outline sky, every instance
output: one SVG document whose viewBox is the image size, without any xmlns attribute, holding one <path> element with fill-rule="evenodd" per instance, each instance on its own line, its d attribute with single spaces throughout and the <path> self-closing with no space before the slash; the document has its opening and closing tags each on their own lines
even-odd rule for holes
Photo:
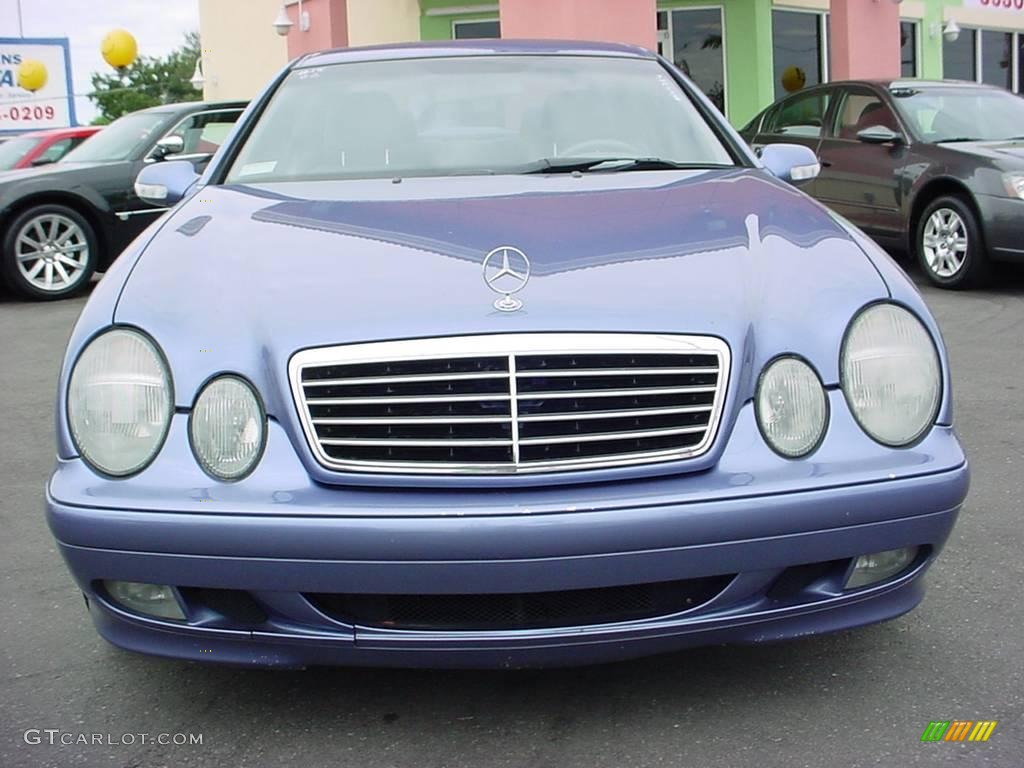
<svg viewBox="0 0 1024 768">
<path fill-rule="evenodd" d="M 93 71 L 111 72 L 100 53 L 101 39 L 112 29 L 120 27 L 132 32 L 138 43 L 140 55 L 162 56 L 180 45 L 186 32 L 198 30 L 198 0 L 20 0 L 25 37 L 66 37 L 70 39 L 71 62 L 75 94 L 82 94 L 75 100 L 79 123 L 88 124 L 97 113 L 93 104 L 84 95 L 91 91 L 90 76 Z M 19 37 L 17 18 L 18 0 L 0 0 L 0 37 Z"/>
</svg>

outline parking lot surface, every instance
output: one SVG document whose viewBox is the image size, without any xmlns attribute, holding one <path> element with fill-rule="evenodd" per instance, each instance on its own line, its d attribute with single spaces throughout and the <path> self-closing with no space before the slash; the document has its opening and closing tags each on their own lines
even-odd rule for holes
<svg viewBox="0 0 1024 768">
<path fill-rule="evenodd" d="M 846 633 L 758 647 L 717 647 L 611 665 L 576 669 L 497 672 L 369 670 L 251 671 L 151 659 L 116 650 L 98 637 L 51 538 L 42 514 L 42 491 L 53 461 L 53 406 L 58 369 L 66 340 L 85 299 L 38 305 L 0 296 L 0 766 L 7 768 L 54 766 L 508 766 L 703 766 L 1019 766 L 1024 764 L 1024 519 L 1024 272 L 1006 271 L 992 289 L 966 294 L 922 289 L 944 332 L 952 360 L 957 428 L 972 465 L 972 489 L 951 541 L 928 577 L 928 596 L 918 609 L 894 622 Z M 988 743 L 921 743 L 922 731 L 933 720 L 997 720 Z"/>
</svg>

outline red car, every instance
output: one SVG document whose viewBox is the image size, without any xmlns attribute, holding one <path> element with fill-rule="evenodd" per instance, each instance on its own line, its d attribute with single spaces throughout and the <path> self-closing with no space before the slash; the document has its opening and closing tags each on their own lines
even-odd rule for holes
<svg viewBox="0 0 1024 768">
<path fill-rule="evenodd" d="M 77 127 L 45 130 L 24 134 L 8 140 L 0 144 L 0 171 L 19 169 L 56 162 L 86 139 L 100 130 L 98 126 Z"/>
</svg>

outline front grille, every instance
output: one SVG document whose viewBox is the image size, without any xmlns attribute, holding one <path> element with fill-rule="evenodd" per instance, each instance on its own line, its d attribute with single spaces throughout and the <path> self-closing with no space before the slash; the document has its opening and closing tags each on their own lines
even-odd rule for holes
<svg viewBox="0 0 1024 768">
<path fill-rule="evenodd" d="M 731 574 L 713 577 L 613 587 L 517 594 L 420 595 L 306 594 L 306 598 L 319 610 L 333 619 L 354 625 L 409 630 L 468 631 L 552 628 L 615 623 L 670 615 L 698 607 L 720 593 L 732 579 Z"/>
<path fill-rule="evenodd" d="M 505 474 L 595 468 L 695 457 L 709 448 L 719 421 L 729 369 L 729 350 L 722 341 L 710 337 L 634 334 L 508 334 L 374 343 L 308 350 L 295 354 L 290 365 L 291 385 L 307 437 L 319 462 L 331 469 L 368 472 Z"/>
</svg>

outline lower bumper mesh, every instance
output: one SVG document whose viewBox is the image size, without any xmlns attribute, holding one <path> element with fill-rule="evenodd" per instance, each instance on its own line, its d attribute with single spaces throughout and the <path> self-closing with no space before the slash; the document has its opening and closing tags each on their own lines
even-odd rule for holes
<svg viewBox="0 0 1024 768">
<path fill-rule="evenodd" d="M 358 625 L 394 629 L 456 631 L 534 629 L 605 624 L 665 616 L 694 608 L 707 602 L 722 591 L 735 576 L 724 576 L 611 587 L 535 593 L 438 595 L 306 594 L 306 598 L 323 613 L 338 621 Z"/>
</svg>

